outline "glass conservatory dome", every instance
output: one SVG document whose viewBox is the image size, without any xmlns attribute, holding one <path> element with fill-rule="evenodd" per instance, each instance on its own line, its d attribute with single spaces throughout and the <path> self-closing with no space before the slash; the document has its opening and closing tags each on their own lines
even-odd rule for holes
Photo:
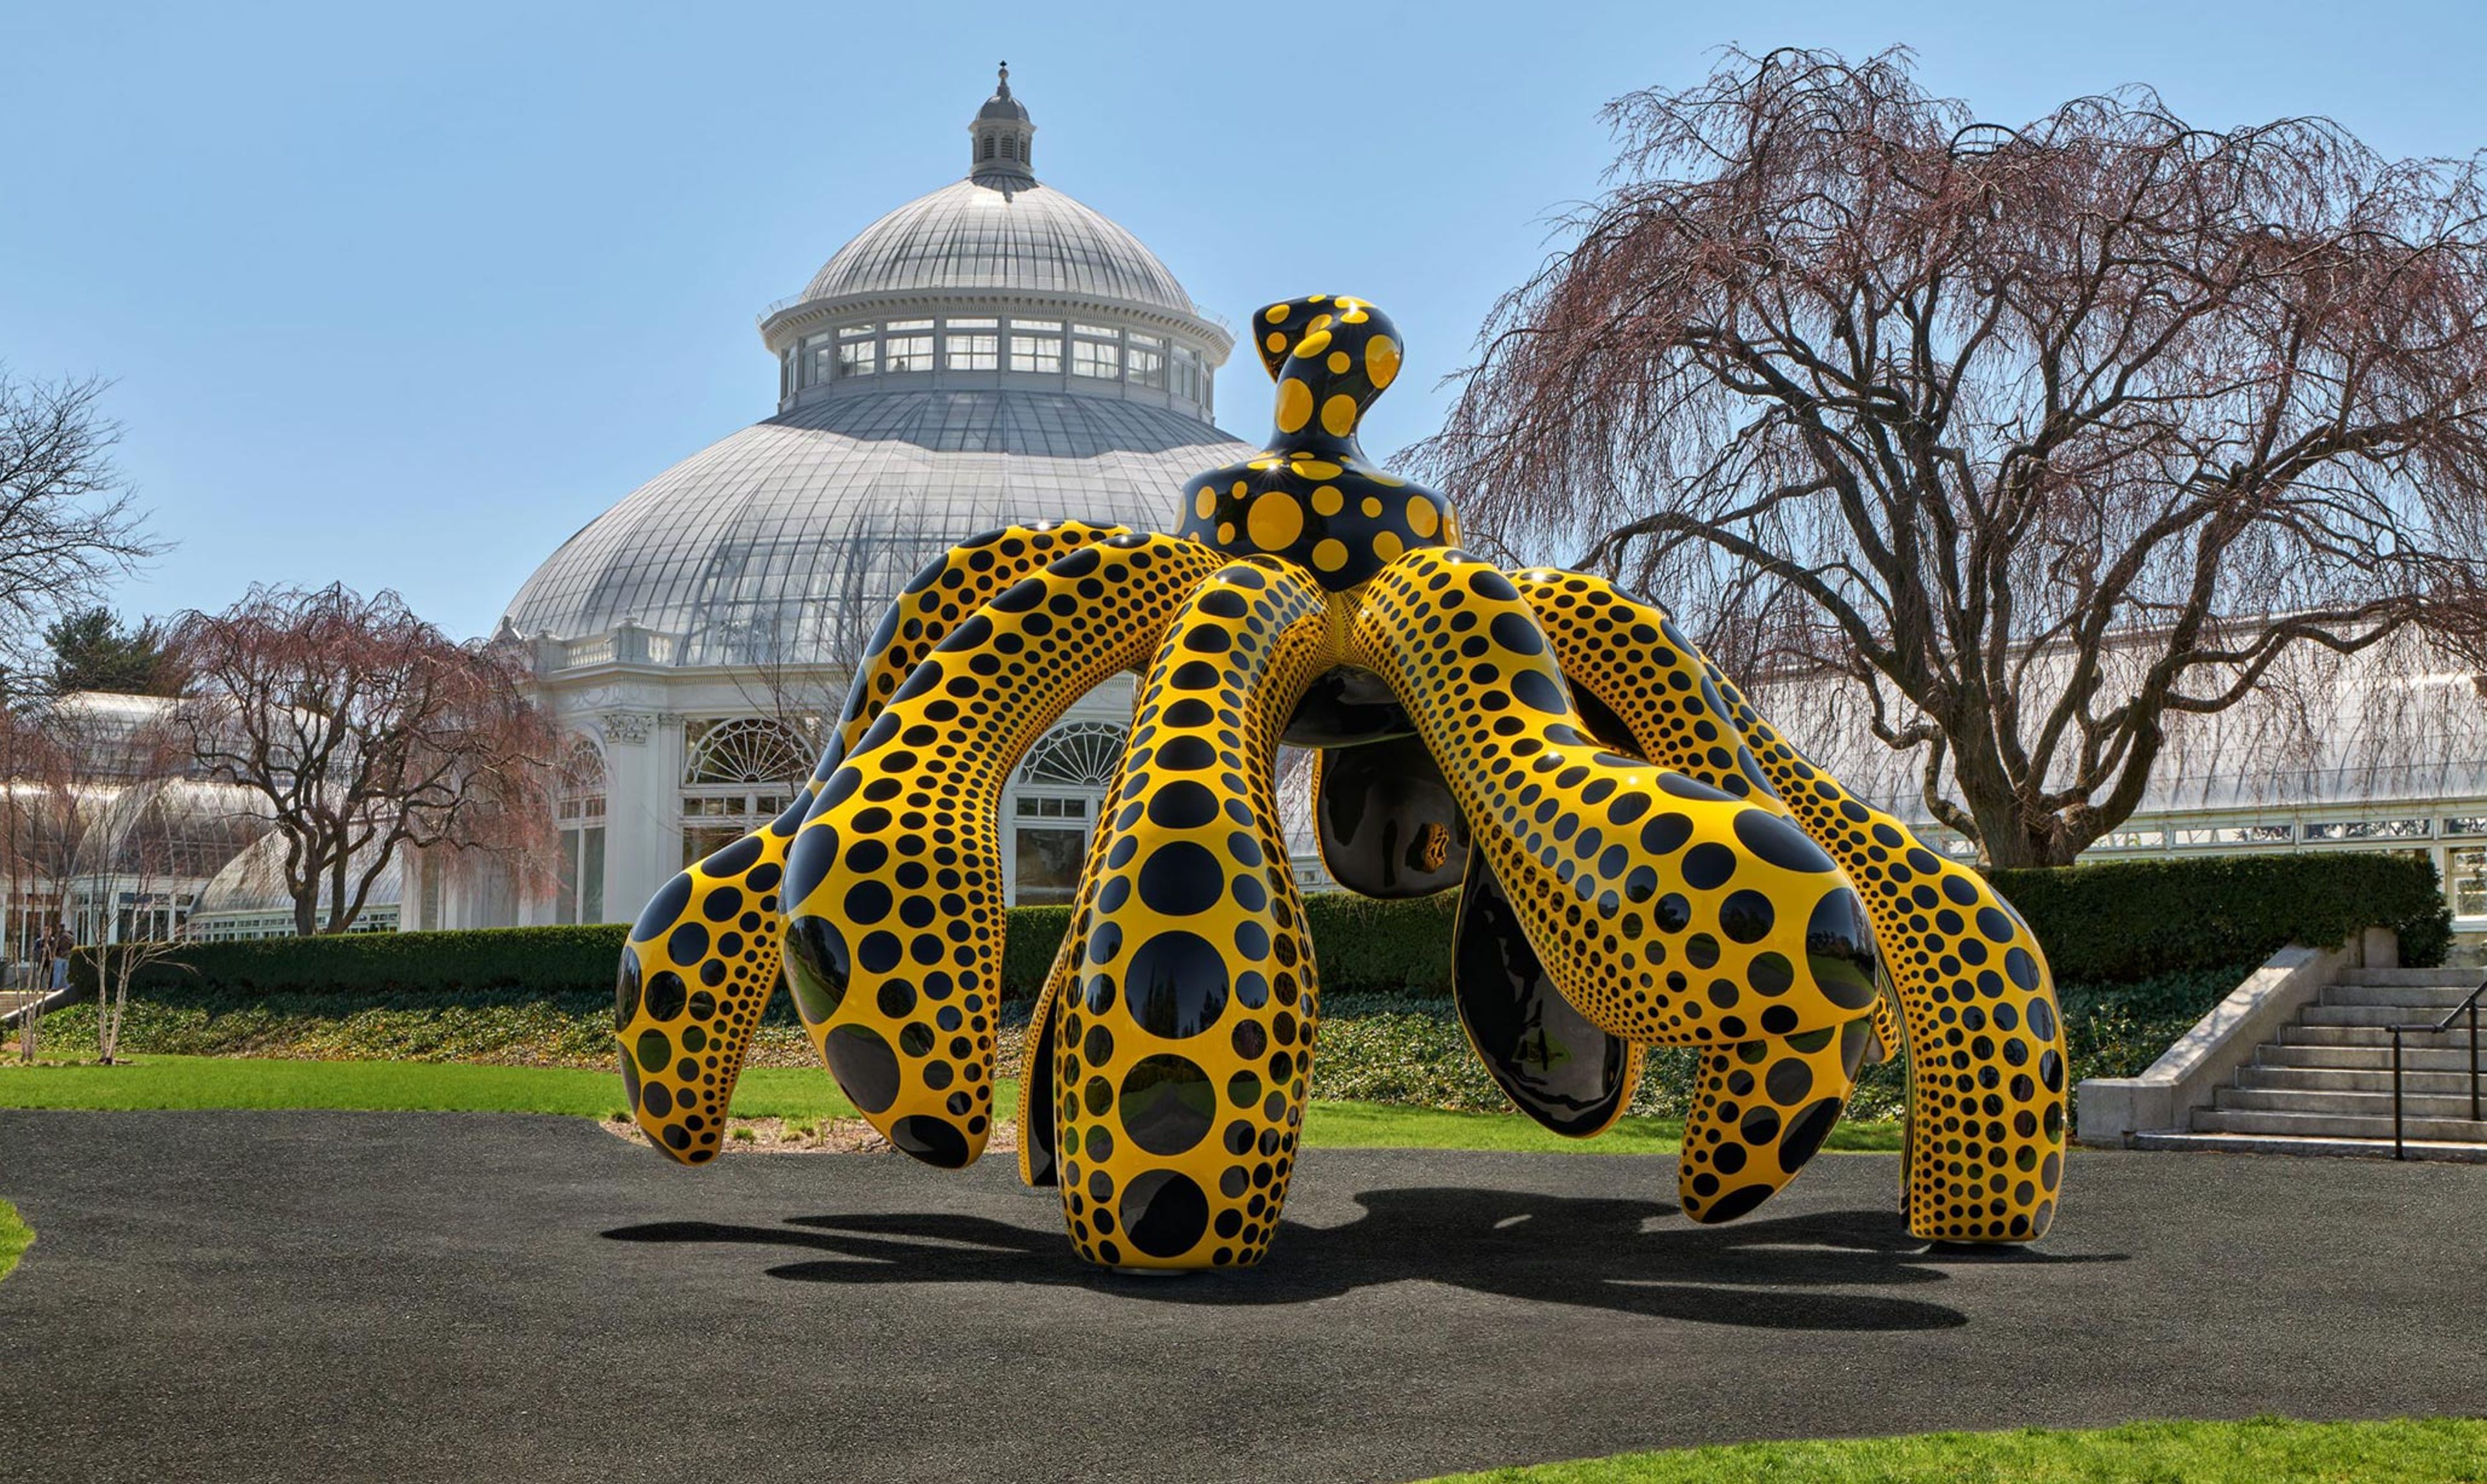
<svg viewBox="0 0 2487 1484">
<path fill-rule="evenodd" d="M 910 575 L 948 545 L 1011 521 L 1076 518 L 1158 530 L 1174 524 L 1182 482 L 1197 471 L 1249 455 L 1249 447 L 1215 426 L 1213 374 L 1234 344 L 1230 331 L 1198 310 L 1169 270 L 1123 227 L 1036 179 L 1032 167 L 1033 121 L 1009 89 L 1008 72 L 971 123 L 967 175 L 877 220 L 831 258 L 801 294 L 764 313 L 759 329 L 781 369 L 777 415 L 723 439 L 657 477 L 573 536 L 522 587 L 505 614 L 502 631 L 535 640 L 541 671 L 621 661 L 681 667 L 842 665 L 850 662 Z"/>
</svg>

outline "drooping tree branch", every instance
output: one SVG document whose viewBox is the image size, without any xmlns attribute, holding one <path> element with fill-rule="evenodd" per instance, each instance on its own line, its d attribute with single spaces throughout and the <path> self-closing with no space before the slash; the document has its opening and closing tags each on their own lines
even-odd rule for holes
<svg viewBox="0 0 2487 1484">
<path fill-rule="evenodd" d="M 523 866 L 542 856 L 552 819 L 549 796 L 561 751 L 554 729 L 523 694 L 517 659 L 491 646 L 455 644 L 386 591 L 369 599 L 336 585 L 317 591 L 257 588 L 222 614 L 185 614 L 172 630 L 172 651 L 197 692 L 180 713 L 189 752 L 205 776 L 239 784 L 263 797 L 285 842 L 284 876 L 299 934 L 345 931 L 358 919 L 385 869 L 407 847 L 492 851 Z"/>
<path fill-rule="evenodd" d="M 2303 646 L 2353 653 L 2406 630 L 2475 635 L 2487 583 L 2487 202 L 2479 160 L 2386 161 L 2329 121 L 2297 118 L 2220 134 L 2188 126 L 2146 89 L 2075 100 L 2020 128 L 1993 128 L 1919 87 L 1905 51 L 1851 62 L 1823 51 L 1731 55 L 1692 88 L 1632 94 L 1607 110 L 1621 147 L 1605 193 L 1569 221 L 1566 244 L 1490 316 L 1450 416 L 1414 460 L 1461 500 L 1467 529 L 1542 559 L 1574 553 L 1669 602 L 1747 672 L 1852 677 L 1890 746 L 1925 749 L 1924 806 L 1998 865 L 2063 864 L 2139 807 L 2172 718 L 2223 709 L 2297 672 L 2276 662 Z"/>
</svg>

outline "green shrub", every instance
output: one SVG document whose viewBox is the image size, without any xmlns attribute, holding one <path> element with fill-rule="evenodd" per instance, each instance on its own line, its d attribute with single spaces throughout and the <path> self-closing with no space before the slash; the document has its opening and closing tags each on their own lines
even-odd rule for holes
<svg viewBox="0 0 2487 1484">
<path fill-rule="evenodd" d="M 2333 946 L 2367 924 L 2398 928 L 2405 963 L 2441 963 L 2450 934 L 2432 865 L 2422 858 L 2341 853 L 2110 863 L 2064 869 L 1998 871 L 1996 883 L 2029 921 L 2060 983 L 2121 983 L 2251 965 L 2289 942 Z M 604 925 L 374 934 L 184 945 L 172 958 L 144 968 L 134 987 L 151 994 L 177 987 L 246 996 L 344 994 L 365 998 L 505 990 L 545 995 L 608 994 L 628 928 Z M 1307 897 L 1304 908 L 1326 994 L 1447 997 L 1456 893 L 1417 899 L 1383 902 L 1332 893 Z M 1005 1000 L 1033 1000 L 1069 922 L 1068 907 L 1022 907 L 1011 911 L 1002 968 Z M 95 966 L 82 957 L 76 973 L 91 991 Z"/>
<path fill-rule="evenodd" d="M 2359 851 L 2115 862 L 2059 869 L 2022 869 L 1994 872 L 1993 882 L 2023 915 L 2041 942 L 2057 981 L 2135 982 L 2162 976 L 2256 963 L 2292 942 L 2317 947 L 2336 946 L 2365 926 L 2389 926 L 2400 932 L 2403 962 L 2415 966 L 2441 964 L 2449 943 L 2450 920 L 2430 860 Z"/>
<path fill-rule="evenodd" d="M 183 986 L 258 995 L 343 993 L 363 996 L 519 988 L 544 995 L 593 991 L 610 996 L 628 928 L 622 923 L 401 933 L 381 932 L 180 945 L 168 958 L 142 967 L 133 982 L 133 993 Z M 92 991 L 97 969 L 89 956 L 81 954 L 72 968 L 82 987 Z"/>
</svg>

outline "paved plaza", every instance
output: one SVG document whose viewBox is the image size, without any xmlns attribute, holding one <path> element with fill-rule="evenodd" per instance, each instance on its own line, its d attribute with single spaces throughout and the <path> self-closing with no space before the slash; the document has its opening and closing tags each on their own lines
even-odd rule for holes
<svg viewBox="0 0 2487 1484">
<path fill-rule="evenodd" d="M 1305 1157 L 1281 1239 L 1262 1270 L 1157 1279 L 1098 1274 L 1074 1260 L 1051 1195 L 1021 1191 L 1005 1157 L 950 1176 L 893 1158 L 746 1156 L 678 1169 L 576 1119 L 478 1114 L 0 1113 L 0 1184 L 40 1234 L 0 1301 L 0 1479 L 619 1479 L 1404 1480 L 1459 1469 L 1715 1441 L 2278 1414 L 2316 1418 L 2478 1413 L 2487 1360 L 2487 1287 L 2476 1280 L 2487 1167 L 2077 1152 L 2056 1233 L 2032 1252 L 1925 1250 L 1895 1221 L 1896 1159 L 1826 1156 L 1759 1215 L 1721 1228 L 1694 1228 L 1674 1210 L 1669 1159 L 1322 1150 Z"/>
</svg>

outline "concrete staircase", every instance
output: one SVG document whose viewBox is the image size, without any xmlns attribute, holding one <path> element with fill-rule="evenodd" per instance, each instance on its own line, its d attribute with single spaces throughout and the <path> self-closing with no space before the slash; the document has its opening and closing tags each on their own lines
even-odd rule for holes
<svg viewBox="0 0 2487 1484">
<path fill-rule="evenodd" d="M 2434 1024 L 2480 983 L 2480 970 L 2347 969 L 2215 1092 L 2209 1107 L 2194 1108 L 2187 1131 L 2135 1133 L 2134 1147 L 2312 1155 L 2392 1155 L 2391 1025 Z M 2471 1118 L 2470 1043 L 2465 1020 L 2448 1031 L 2403 1034 L 2403 1128 L 2408 1157 L 2487 1163 L 2487 1122 Z M 2487 1005 L 2482 1005 L 2482 1033 L 2487 1033 Z"/>
</svg>

